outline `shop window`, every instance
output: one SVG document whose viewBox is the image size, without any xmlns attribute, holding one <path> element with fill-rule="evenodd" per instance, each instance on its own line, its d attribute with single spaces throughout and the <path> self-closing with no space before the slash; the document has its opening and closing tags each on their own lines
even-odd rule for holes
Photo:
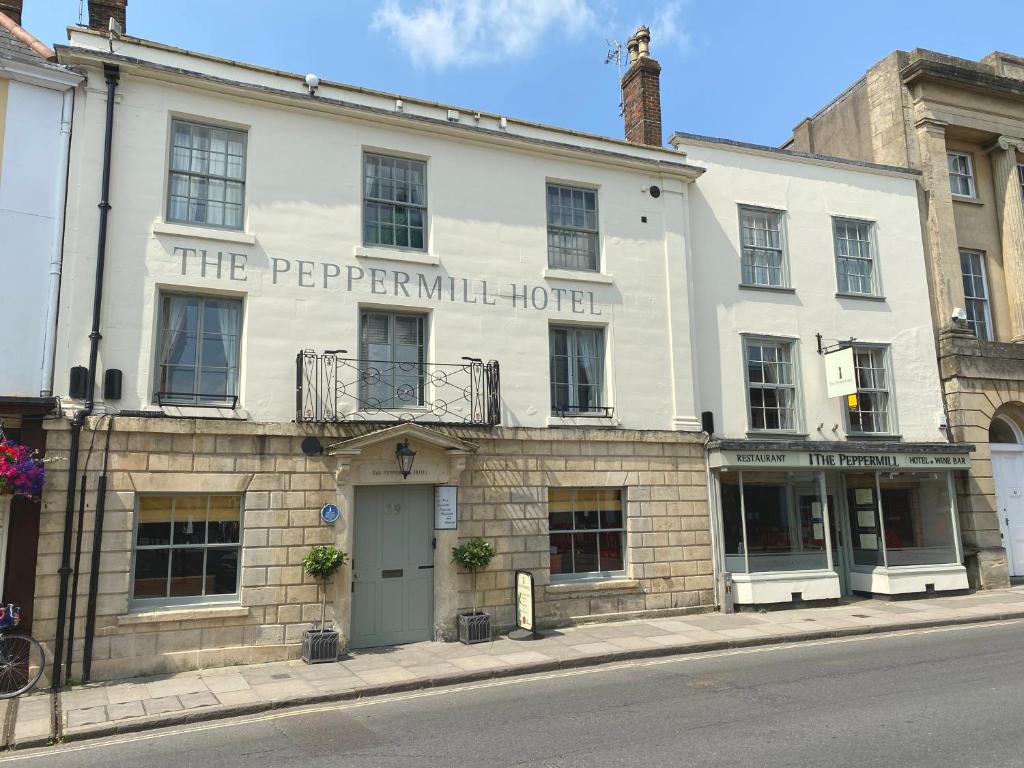
<svg viewBox="0 0 1024 768">
<path fill-rule="evenodd" d="M 757 572 L 814 570 L 827 568 L 825 515 L 826 508 L 821 496 L 817 475 L 792 472 L 784 476 L 771 473 L 722 473 L 720 480 L 720 493 L 723 516 L 723 537 L 726 554 L 726 568 L 732 572 Z"/>
<path fill-rule="evenodd" d="M 950 497 L 946 475 L 922 476 L 905 473 L 892 475 L 882 474 L 879 480 L 887 561 L 889 566 L 904 566 L 951 563 L 957 561 Z"/>
<path fill-rule="evenodd" d="M 771 287 L 788 287 L 788 279 L 783 232 L 783 213 L 775 210 L 746 207 L 740 207 L 742 258 L 741 281 L 743 285 Z"/>
<path fill-rule="evenodd" d="M 547 212 L 548 266 L 554 268 L 587 271 L 597 271 L 599 267 L 599 244 L 597 198 L 597 190 L 547 184 Z"/>
<path fill-rule="evenodd" d="M 363 189 L 364 205 L 364 244 L 425 250 L 427 205 L 426 198 L 426 162 L 415 160 L 367 153 L 364 157 L 364 185 Z"/>
<path fill-rule="evenodd" d="M 363 312 L 361 316 L 360 364 L 360 410 L 368 411 L 423 407 L 425 400 L 426 358 L 426 316 L 378 312 Z"/>
<path fill-rule="evenodd" d="M 234 407 L 237 401 L 242 307 L 241 300 L 173 294 L 161 294 L 159 315 L 156 399 L 162 404 Z"/>
<path fill-rule="evenodd" d="M 549 492 L 549 532 L 550 572 L 552 576 L 613 576 L 623 574 L 625 569 L 625 530 L 622 491 L 618 489 L 589 489 L 551 488 Z"/>
<path fill-rule="evenodd" d="M 168 221 L 233 229 L 242 229 L 244 221 L 245 173 L 246 167 L 246 132 L 193 123 L 173 119 L 167 214 Z"/>
<path fill-rule="evenodd" d="M 139 497 L 135 536 L 132 593 L 133 602 L 142 605 L 189 604 L 199 602 L 228 602 L 237 599 L 241 533 L 241 497 L 237 495 L 147 495 Z"/>
</svg>

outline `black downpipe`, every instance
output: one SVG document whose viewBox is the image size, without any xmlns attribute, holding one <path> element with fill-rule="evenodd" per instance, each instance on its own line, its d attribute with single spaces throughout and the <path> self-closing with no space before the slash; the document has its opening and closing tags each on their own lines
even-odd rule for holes
<svg viewBox="0 0 1024 768">
<path fill-rule="evenodd" d="M 89 460 L 87 457 L 85 467 L 81 476 L 81 486 L 80 484 L 74 563 L 71 575 L 70 607 L 66 659 L 66 674 L 69 678 L 72 673 L 72 662 L 75 631 L 75 620 L 77 613 L 77 601 L 80 569 L 87 489 L 87 473 Z"/>
<path fill-rule="evenodd" d="M 67 620 L 67 603 L 71 565 L 72 528 L 74 523 L 75 479 L 78 469 L 78 453 L 81 430 L 85 419 L 94 410 L 96 371 L 100 333 L 100 323 L 106 248 L 108 214 L 110 209 L 109 198 L 115 94 L 119 79 L 119 67 L 107 64 L 104 68 L 107 91 L 103 162 L 100 201 L 98 205 L 100 212 L 97 246 L 93 308 L 86 397 L 84 407 L 76 412 L 72 420 L 69 465 L 69 484 L 65 514 L 61 567 L 58 571 L 60 582 L 57 610 L 51 685 L 55 691 L 60 689 L 63 681 L 63 669 L 64 639 Z"/>
<path fill-rule="evenodd" d="M 105 496 L 107 484 L 107 466 L 109 453 L 110 437 L 113 425 L 113 417 L 108 421 L 102 471 L 97 483 L 97 498 L 92 549 L 84 643 L 83 662 L 83 682 L 89 682 L 91 678 L 91 666 L 98 592 L 98 584 L 105 509 Z"/>
</svg>

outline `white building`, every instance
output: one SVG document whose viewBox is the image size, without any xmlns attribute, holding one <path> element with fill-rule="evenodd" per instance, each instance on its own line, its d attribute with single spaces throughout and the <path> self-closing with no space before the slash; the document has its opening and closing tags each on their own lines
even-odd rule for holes
<svg viewBox="0 0 1024 768">
<path fill-rule="evenodd" d="M 329 591 L 333 621 L 353 648 L 452 636 L 459 610 L 482 605 L 498 630 L 512 626 L 514 574 L 531 572 L 541 627 L 594 618 L 653 616 L 714 609 L 716 592 L 702 411 L 718 412 L 733 431 L 717 394 L 743 371 L 741 358 L 724 362 L 737 343 L 709 323 L 721 276 L 712 265 L 734 257 L 720 223 L 736 213 L 724 164 L 693 149 L 693 161 L 661 145 L 659 71 L 642 27 L 630 42 L 631 63 L 622 80 L 627 142 L 332 83 L 107 33 L 106 17 L 122 3 L 90 2 L 90 29 L 74 28 L 58 59 L 85 72 L 89 83 L 76 103 L 65 257 L 70 286 L 61 298 L 56 380 L 69 380 L 68 422 L 53 423 L 49 441 L 70 460 L 49 477 L 37 592 L 58 660 L 67 642 L 86 679 L 293 657 L 319 611 L 317 585 L 302 574 L 301 559 L 313 544 L 332 543 L 354 556 Z M 892 223 L 907 271 L 921 270 L 913 177 L 825 162 L 815 189 L 859 201 L 861 215 Z M 52 575 L 73 559 L 62 537 L 73 521 L 86 445 L 87 498 L 98 522 L 83 543 L 79 606 L 68 606 L 69 580 Z M 497 558 L 474 582 L 451 564 L 451 546 L 477 535 L 495 544 Z M 764 184 L 803 188 L 805 167 L 785 162 L 767 172 L 742 171 L 750 203 L 780 205 L 753 192 Z M 456 486 L 456 519 L 436 517 L 435 486 Z M 911 288 L 899 296 L 897 321 L 917 328 L 919 311 Z M 758 334 L 786 333 L 784 314 L 745 321 Z M 908 439 L 926 440 L 924 406 L 907 414 Z M 829 334 L 865 312 L 839 304 Z M 108 170 L 110 211 L 96 208 L 96 188 Z M 706 371 L 697 358 L 721 348 L 721 368 Z M 101 314 L 92 316 L 96 273 L 103 274 Z M 323 522 L 319 510 L 330 503 L 341 509 L 337 523 Z M 828 216 L 806 230 L 828 243 Z M 936 405 L 936 371 L 921 363 Z M 411 471 L 397 460 L 415 450 Z"/>
<path fill-rule="evenodd" d="M 0 275 L 4 331 L 0 335 L 0 435 L 42 452 L 46 449 L 42 420 L 57 408 L 53 393 L 53 370 L 58 296 L 60 285 L 64 202 L 74 89 L 82 77 L 55 62 L 55 53 L 20 26 L 21 0 L 0 1 Z M 0 600 L 22 604 L 25 628 L 31 628 L 40 502 L 0 493 Z"/>
<path fill-rule="evenodd" d="M 967 589 L 953 485 L 955 471 L 969 468 L 969 446 L 949 443 L 936 363 L 921 233 L 917 219 L 917 172 L 676 133 L 671 144 L 706 172 L 691 189 L 689 209 L 694 279 L 700 287 L 693 310 L 698 339 L 695 358 L 702 409 L 714 414 L 715 432 L 709 450 L 719 570 L 732 574 L 738 604 L 758 604 L 833 599 L 854 592 L 889 595 Z M 829 397 L 825 361 L 834 362 L 849 386 Z"/>
</svg>

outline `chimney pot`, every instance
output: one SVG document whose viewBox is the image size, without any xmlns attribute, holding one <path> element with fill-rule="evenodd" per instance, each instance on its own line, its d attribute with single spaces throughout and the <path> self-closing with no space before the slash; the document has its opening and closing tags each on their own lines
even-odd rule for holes
<svg viewBox="0 0 1024 768">
<path fill-rule="evenodd" d="M 109 28 L 109 22 L 112 17 L 119 23 L 123 31 L 127 32 L 126 17 L 127 0 L 88 0 L 88 25 L 90 29 L 107 32 Z"/>
<path fill-rule="evenodd" d="M 659 147 L 663 144 L 662 135 L 660 92 L 660 64 L 650 56 L 650 30 L 645 26 L 640 26 L 628 42 L 630 64 L 621 81 L 622 101 L 626 140 L 632 143 Z"/>
<path fill-rule="evenodd" d="M 22 22 L 22 12 L 23 0 L 0 0 L 0 11 L 10 18 L 13 21 L 20 26 Z"/>
</svg>

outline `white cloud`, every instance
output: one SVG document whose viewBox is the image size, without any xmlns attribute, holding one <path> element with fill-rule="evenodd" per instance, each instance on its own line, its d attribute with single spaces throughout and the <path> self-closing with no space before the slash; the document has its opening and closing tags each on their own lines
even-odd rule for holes
<svg viewBox="0 0 1024 768">
<path fill-rule="evenodd" d="M 682 11 L 682 2 L 669 2 L 658 12 L 649 26 L 652 34 L 652 47 L 665 44 L 685 47 L 689 42 L 689 37 L 684 29 L 680 18 Z"/>
<path fill-rule="evenodd" d="M 479 64 L 528 55 L 541 49 L 542 38 L 550 31 L 574 37 L 595 24 L 595 18 L 589 0 L 428 0 L 406 10 L 399 0 L 385 0 L 374 14 L 373 27 L 389 33 L 415 66 L 438 70 Z"/>
</svg>

